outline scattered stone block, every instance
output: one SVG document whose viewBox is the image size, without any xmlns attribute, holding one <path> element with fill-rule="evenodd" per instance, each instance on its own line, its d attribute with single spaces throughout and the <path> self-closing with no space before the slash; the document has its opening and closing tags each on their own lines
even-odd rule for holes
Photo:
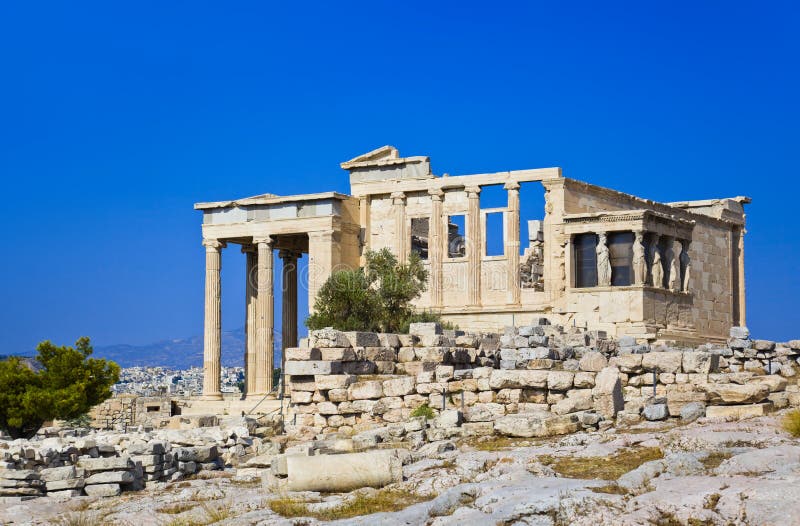
<svg viewBox="0 0 800 526">
<path fill-rule="evenodd" d="M 306 376 L 321 375 L 338 374 L 342 371 L 342 366 L 341 362 L 335 361 L 286 361 L 286 374 L 292 376 Z"/>
<path fill-rule="evenodd" d="M 762 403 L 743 405 L 711 406 L 706 407 L 706 418 L 741 419 L 762 416 L 764 416 L 772 412 L 774 408 L 772 402 L 766 402 Z"/>
</svg>

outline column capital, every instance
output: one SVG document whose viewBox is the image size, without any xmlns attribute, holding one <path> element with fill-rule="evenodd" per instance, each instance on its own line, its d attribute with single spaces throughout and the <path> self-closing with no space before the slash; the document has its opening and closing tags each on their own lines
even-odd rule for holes
<svg viewBox="0 0 800 526">
<path fill-rule="evenodd" d="M 520 188 L 520 183 L 516 181 L 510 181 L 504 184 L 504 189 L 511 191 L 512 190 L 519 190 Z"/>
<path fill-rule="evenodd" d="M 278 253 L 279 258 L 286 260 L 294 260 L 298 259 L 302 257 L 302 253 L 296 250 L 286 249 L 280 249 Z"/>
<path fill-rule="evenodd" d="M 441 201 L 445 192 L 442 189 L 438 188 L 435 189 L 430 189 L 429 188 L 428 193 L 434 201 Z"/>
<path fill-rule="evenodd" d="M 393 200 L 393 204 L 402 204 L 402 203 L 406 198 L 406 194 L 403 192 L 392 192 L 389 197 Z"/>
<path fill-rule="evenodd" d="M 481 187 L 477 186 L 468 186 L 464 188 L 467 193 L 469 198 L 478 198 L 481 191 Z"/>
<path fill-rule="evenodd" d="M 264 243 L 270 246 L 272 246 L 274 242 L 274 240 L 272 236 L 266 235 L 268 236 L 254 237 L 253 238 L 253 242 L 255 245 L 264 244 Z"/>
<path fill-rule="evenodd" d="M 202 242 L 203 246 L 205 246 L 207 250 L 211 249 L 212 250 L 219 250 L 227 246 L 226 242 L 216 239 L 208 238 L 204 238 Z"/>
</svg>

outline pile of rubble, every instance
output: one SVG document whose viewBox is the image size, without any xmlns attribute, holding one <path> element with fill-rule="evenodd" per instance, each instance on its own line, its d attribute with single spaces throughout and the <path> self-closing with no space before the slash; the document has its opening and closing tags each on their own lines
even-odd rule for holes
<svg viewBox="0 0 800 526">
<path fill-rule="evenodd" d="M 255 458 L 254 466 L 262 466 L 258 461 L 259 455 L 277 452 L 276 445 L 269 441 L 252 435 L 258 424 L 255 420 L 244 418 L 232 418 L 219 422 L 215 416 L 182 417 L 185 429 L 167 429 L 151 431 L 113 432 L 95 432 L 90 436 L 78 437 L 69 435 L 27 440 L 0 441 L 0 497 L 73 496 L 113 496 L 128 490 L 140 490 L 150 483 L 174 481 L 199 472 L 219 470 L 229 466 L 245 466 Z"/>
</svg>

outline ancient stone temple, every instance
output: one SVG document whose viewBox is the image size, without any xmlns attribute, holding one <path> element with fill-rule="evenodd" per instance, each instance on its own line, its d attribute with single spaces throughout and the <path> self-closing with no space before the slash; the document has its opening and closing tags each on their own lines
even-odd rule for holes
<svg viewBox="0 0 800 526">
<path fill-rule="evenodd" d="M 430 272 L 427 290 L 416 306 L 437 311 L 464 330 L 476 332 L 499 330 L 544 315 L 554 322 L 605 331 L 611 336 L 629 335 L 644 340 L 723 341 L 731 326 L 745 325 L 744 236 L 746 197 L 660 203 L 563 177 L 560 167 L 453 176 L 432 174 L 428 156 L 400 157 L 397 148 L 385 146 L 340 164 L 350 175 L 350 195 L 331 192 L 289 196 L 266 194 L 236 200 L 195 204 L 203 213 L 203 243 L 206 248 L 204 395 L 210 399 L 220 398 L 220 251 L 237 244 L 247 255 L 247 394 L 260 397 L 272 389 L 274 311 L 273 264 L 275 255 L 283 260 L 282 347 L 297 347 L 297 290 L 305 286 L 312 306 L 318 289 L 335 269 L 362 265 L 365 251 L 388 247 L 403 260 L 413 251 L 419 254 Z M 521 217 L 521 187 L 542 185 L 545 207 L 536 217 Z M 504 207 L 481 208 L 481 190 L 500 185 L 508 195 Z M 308 256 L 308 281 L 298 285 L 297 259 Z M 527 239 L 521 239 L 521 225 L 527 225 Z M 488 231 L 491 223 L 501 224 L 499 230 Z"/>
</svg>

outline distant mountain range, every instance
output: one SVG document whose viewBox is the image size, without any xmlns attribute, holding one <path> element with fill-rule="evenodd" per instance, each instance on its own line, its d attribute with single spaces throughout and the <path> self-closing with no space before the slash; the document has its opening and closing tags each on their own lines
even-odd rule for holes
<svg viewBox="0 0 800 526">
<path fill-rule="evenodd" d="M 203 336 L 194 336 L 186 339 L 171 339 L 143 345 L 135 345 L 121 344 L 95 347 L 94 352 L 95 357 L 113 360 L 122 367 L 145 366 L 161 366 L 179 369 L 186 369 L 193 366 L 202 368 L 203 362 Z M 244 366 L 245 334 L 244 327 L 236 330 L 222 333 L 222 365 L 227 366 Z"/>
<path fill-rule="evenodd" d="M 203 367 L 203 336 L 195 336 L 184 339 L 171 339 L 143 345 L 120 344 L 94 347 L 93 357 L 109 359 L 117 363 L 123 368 L 138 366 L 159 366 L 177 369 L 187 369 L 191 367 Z M 245 336 L 244 327 L 237 330 L 222 332 L 222 366 L 244 366 Z M 280 351 L 279 339 L 276 334 L 275 364 L 280 364 Z M 6 357 L 0 355 L 0 361 Z M 32 362 L 34 357 L 28 356 Z"/>
</svg>

